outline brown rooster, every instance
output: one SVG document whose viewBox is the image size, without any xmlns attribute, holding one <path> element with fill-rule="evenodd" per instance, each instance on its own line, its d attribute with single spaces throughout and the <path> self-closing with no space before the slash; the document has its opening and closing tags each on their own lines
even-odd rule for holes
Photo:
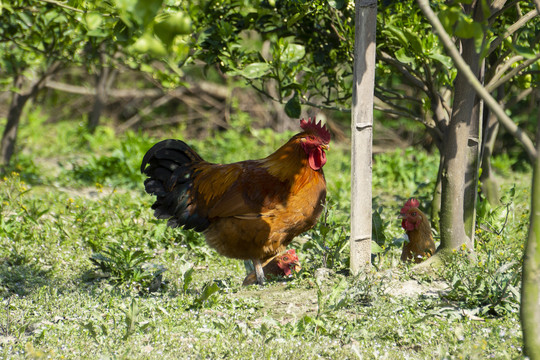
<svg viewBox="0 0 540 360">
<path fill-rule="evenodd" d="M 293 271 L 297 272 L 301 270 L 299 259 L 294 249 L 290 249 L 285 252 L 280 254 L 279 254 L 268 260 L 263 264 L 263 269 L 266 279 L 269 275 L 280 276 L 290 276 Z M 257 282 L 255 270 L 245 277 L 242 285 L 245 286 L 253 284 Z"/>
<path fill-rule="evenodd" d="M 431 232 L 430 222 L 425 214 L 418 209 L 419 203 L 418 199 L 410 198 L 405 204 L 400 211 L 400 215 L 402 218 L 402 226 L 409 238 L 409 242 L 404 244 L 402 252 L 401 259 L 404 262 L 414 260 L 415 263 L 419 263 L 434 254 L 436 249 L 434 241 Z"/>
<path fill-rule="evenodd" d="M 157 218 L 168 219 L 168 225 L 172 227 L 180 226 L 204 233 L 207 243 L 219 253 L 228 257 L 253 261 L 258 284 L 264 283 L 263 262 L 284 250 L 294 237 L 312 228 L 321 214 L 326 195 L 326 184 L 322 168 L 326 162 L 326 153 L 330 140 L 330 135 L 326 127 L 310 119 L 306 121 L 302 119 L 299 124 L 303 131 L 293 137 L 275 152 L 264 159 L 250 160 L 229 164 L 214 164 L 205 161 L 185 143 L 179 140 L 164 140 L 154 145 L 143 158 L 141 169 L 149 178 L 145 180 L 145 191 L 158 197 L 152 207 Z"/>
</svg>

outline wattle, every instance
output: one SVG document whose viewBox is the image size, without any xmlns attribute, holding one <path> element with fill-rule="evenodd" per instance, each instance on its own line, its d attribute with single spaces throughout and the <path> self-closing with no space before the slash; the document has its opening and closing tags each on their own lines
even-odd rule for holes
<svg viewBox="0 0 540 360">
<path fill-rule="evenodd" d="M 403 219 L 402 222 L 402 228 L 406 230 L 407 231 L 411 231 L 415 229 L 415 224 L 410 222 L 406 219 Z"/>
<path fill-rule="evenodd" d="M 326 161 L 326 155 L 324 151 L 320 148 L 319 147 L 315 147 L 315 148 L 310 149 L 308 156 L 308 161 L 311 168 L 316 171 L 320 169 L 325 165 Z"/>
</svg>

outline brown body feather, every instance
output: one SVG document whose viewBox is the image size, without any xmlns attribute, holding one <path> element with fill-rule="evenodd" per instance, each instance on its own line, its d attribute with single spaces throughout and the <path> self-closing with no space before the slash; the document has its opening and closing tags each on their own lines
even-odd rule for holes
<svg viewBox="0 0 540 360">
<path fill-rule="evenodd" d="M 264 260 L 283 250 L 295 237 L 313 227 L 321 214 L 326 192 L 326 184 L 322 170 L 314 171 L 307 164 L 304 152 L 294 141 L 290 142 L 265 159 L 240 163 L 242 169 L 237 178 L 223 193 L 214 203 L 210 204 L 208 214 L 210 225 L 204 233 L 208 244 L 224 256 L 241 259 L 259 259 Z M 201 172 L 201 176 L 196 175 L 194 181 L 195 188 L 211 189 L 206 183 L 216 176 L 204 177 Z M 283 152 L 288 153 L 287 157 L 278 162 Z M 297 152 L 291 150 L 298 146 Z"/>
<path fill-rule="evenodd" d="M 418 209 L 418 202 L 413 199 L 407 202 L 401 211 L 401 216 L 403 217 L 402 226 L 406 231 L 409 241 L 404 244 L 401 256 L 401 261 L 414 261 L 415 263 L 419 263 L 433 255 L 436 250 L 435 244 L 432 236 L 430 223 L 426 215 Z"/>
<path fill-rule="evenodd" d="M 157 196 L 154 206 L 156 217 L 169 219 L 169 226 L 182 226 L 203 232 L 208 244 L 222 255 L 233 258 L 254 260 L 256 266 L 285 249 L 294 237 L 313 227 L 321 214 L 326 194 L 326 184 L 322 168 L 326 159 L 325 155 L 321 162 L 315 162 L 309 157 L 311 148 L 306 149 L 306 143 L 317 140 L 316 147 L 325 149 L 329 140 L 320 144 L 308 124 L 308 129 L 292 138 L 274 153 L 263 159 L 245 161 L 223 165 L 206 162 L 188 146 L 179 140 L 166 140 L 155 145 L 145 156 L 141 168 L 149 177 L 145 183 L 146 191 Z M 310 163 L 321 164 L 315 171 Z"/>
</svg>

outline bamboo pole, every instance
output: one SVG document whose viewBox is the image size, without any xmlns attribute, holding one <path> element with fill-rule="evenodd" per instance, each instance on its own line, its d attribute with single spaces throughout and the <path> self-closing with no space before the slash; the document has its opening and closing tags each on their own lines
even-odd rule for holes
<svg viewBox="0 0 540 360">
<path fill-rule="evenodd" d="M 351 256 L 350 265 L 351 273 L 355 275 L 370 268 L 371 262 L 372 199 L 372 144 L 374 83 L 376 43 L 375 41 L 376 31 L 377 0 L 355 0 L 355 34 L 353 99 L 352 103 L 351 144 L 352 166 L 351 177 L 351 227 L 350 248 Z"/>
</svg>

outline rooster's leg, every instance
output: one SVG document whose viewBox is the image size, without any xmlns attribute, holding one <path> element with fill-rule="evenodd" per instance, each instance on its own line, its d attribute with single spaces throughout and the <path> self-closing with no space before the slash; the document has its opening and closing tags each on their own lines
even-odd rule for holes
<svg viewBox="0 0 540 360">
<path fill-rule="evenodd" d="M 258 259 L 252 259 L 255 270 L 257 281 L 259 285 L 263 285 L 264 283 L 264 279 L 265 279 L 261 261 Z"/>
</svg>

